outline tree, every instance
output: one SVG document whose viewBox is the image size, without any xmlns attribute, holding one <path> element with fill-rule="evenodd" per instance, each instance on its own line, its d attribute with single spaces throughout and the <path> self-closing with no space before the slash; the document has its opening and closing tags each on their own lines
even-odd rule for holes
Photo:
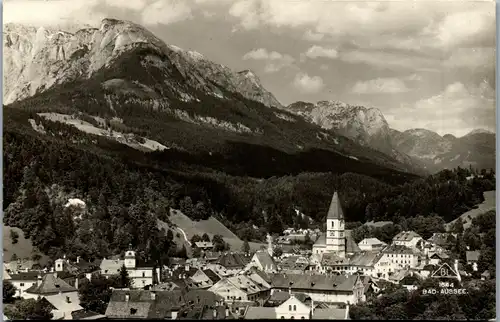
<svg viewBox="0 0 500 322">
<path fill-rule="evenodd" d="M 453 224 L 451 228 L 451 232 L 457 233 L 458 234 L 462 234 L 464 231 L 464 227 L 463 222 L 461 217 L 459 217 Z"/>
<path fill-rule="evenodd" d="M 116 284 L 115 285 L 116 288 L 130 288 L 130 287 L 132 283 L 131 278 L 130 278 L 127 270 L 124 264 L 123 264 L 120 269 L 118 276 L 114 279 Z"/>
<path fill-rule="evenodd" d="M 52 319 L 53 315 L 51 312 L 51 308 L 49 305 L 47 300 L 43 299 L 38 300 L 32 299 L 24 299 L 14 303 L 16 304 L 12 307 L 5 308 L 5 315 L 9 318 L 15 320 L 48 320 Z"/>
<path fill-rule="evenodd" d="M 214 235 L 212 241 L 214 245 L 214 250 L 217 251 L 223 251 L 228 249 L 228 246 L 223 239 L 221 235 Z"/>
<path fill-rule="evenodd" d="M 168 229 L 166 236 L 167 240 L 171 242 L 173 241 L 174 237 L 172 230 Z"/>
<path fill-rule="evenodd" d="M 208 234 L 206 233 L 204 233 L 201 238 L 202 241 L 205 242 L 210 242 L 210 238 Z"/>
<path fill-rule="evenodd" d="M 201 249 L 198 247 L 194 246 L 193 248 L 192 246 L 192 256 L 195 258 L 201 257 Z"/>
<path fill-rule="evenodd" d="M 196 235 L 193 235 L 190 241 L 193 246 L 196 244 L 194 243 L 201 241 L 202 239 L 199 235 L 195 234 Z"/>
<path fill-rule="evenodd" d="M 3 280 L 3 303 L 11 303 L 16 293 L 16 289 L 14 285 L 9 281 L 7 280 Z"/>
<path fill-rule="evenodd" d="M 246 253 L 250 253 L 250 246 L 247 240 L 245 240 L 242 246 L 242 249 L 243 253 L 248 254 Z"/>
<path fill-rule="evenodd" d="M 19 234 L 15 231 L 11 229 L 10 232 L 10 236 L 12 243 L 13 244 L 17 244 L 19 236 Z"/>
<path fill-rule="evenodd" d="M 18 260 L 18 256 L 14 253 L 13 253 L 10 260 L 13 261 L 17 261 Z"/>
<path fill-rule="evenodd" d="M 83 282 L 80 286 L 78 290 L 80 302 L 80 305 L 87 310 L 103 314 L 105 313 L 107 306 L 111 297 L 112 290 L 110 289 L 112 281 L 108 280 L 104 276 L 100 275 L 92 277 L 91 281 Z"/>
<path fill-rule="evenodd" d="M 274 248 L 273 253 L 273 257 L 279 257 L 283 254 L 283 250 L 279 247 L 275 247 L 277 248 Z"/>
</svg>

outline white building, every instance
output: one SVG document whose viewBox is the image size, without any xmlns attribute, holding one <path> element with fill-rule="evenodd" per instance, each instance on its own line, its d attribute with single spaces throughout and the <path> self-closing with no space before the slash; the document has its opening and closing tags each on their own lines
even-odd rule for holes
<svg viewBox="0 0 500 322">
<path fill-rule="evenodd" d="M 364 238 L 359 244 L 358 242 L 358 246 L 361 250 L 366 251 L 380 250 L 384 248 L 387 244 L 383 242 L 376 238 Z"/>
<path fill-rule="evenodd" d="M 154 269 L 153 265 L 149 264 L 143 264 L 137 265 L 136 255 L 135 251 L 129 250 L 125 253 L 124 260 L 117 260 L 103 259 L 100 266 L 101 272 L 102 275 L 108 278 L 111 276 L 119 274 L 121 268 L 124 265 L 132 282 L 131 285 L 132 288 L 143 288 L 149 285 L 153 285 L 153 279 Z M 160 270 L 158 267 L 156 270 L 157 277 L 157 281 L 160 282 Z"/>
<path fill-rule="evenodd" d="M 403 231 L 396 235 L 393 239 L 393 245 L 397 245 L 404 246 L 408 247 L 412 249 L 416 249 L 419 242 L 423 240 L 423 238 L 415 232 L 411 231 Z"/>
<path fill-rule="evenodd" d="M 417 254 L 410 248 L 406 246 L 400 245 L 390 245 L 383 249 L 382 252 L 383 256 L 382 256 L 381 260 L 389 264 L 389 272 L 393 272 L 396 270 L 398 270 L 418 267 L 419 263 L 419 258 Z"/>
<path fill-rule="evenodd" d="M 326 233 L 319 238 L 313 246 L 313 254 L 333 253 L 342 258 L 343 258 L 347 255 L 356 253 L 359 249 L 359 248 L 352 239 L 352 237 L 345 230 L 344 216 L 341 204 L 337 192 L 335 192 L 332 198 L 326 220 Z"/>
</svg>

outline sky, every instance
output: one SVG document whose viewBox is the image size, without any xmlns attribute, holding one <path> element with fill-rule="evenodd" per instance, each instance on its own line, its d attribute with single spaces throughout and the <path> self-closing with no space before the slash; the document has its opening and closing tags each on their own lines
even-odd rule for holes
<svg viewBox="0 0 500 322">
<path fill-rule="evenodd" d="M 380 109 L 391 127 L 402 131 L 414 128 L 425 128 L 441 134 L 461 136 L 478 127 L 496 132 L 495 101 L 495 3 L 491 1 L 437 1 L 417 0 L 373 1 L 301 0 L 16 0 L 5 0 L 4 5 L 4 23 L 13 22 L 37 25 L 89 24 L 98 26 L 103 18 L 125 19 L 141 24 L 167 43 L 203 54 L 206 58 L 229 67 L 236 71 L 250 69 L 259 77 L 264 87 L 275 95 L 282 104 L 287 105 L 296 101 L 316 102 L 323 100 L 333 100 Z"/>
</svg>

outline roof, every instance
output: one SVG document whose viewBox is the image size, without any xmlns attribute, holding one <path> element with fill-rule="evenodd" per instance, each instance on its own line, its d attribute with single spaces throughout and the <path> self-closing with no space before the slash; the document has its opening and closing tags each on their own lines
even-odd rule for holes
<svg viewBox="0 0 500 322">
<path fill-rule="evenodd" d="M 255 294 L 268 289 L 265 285 L 261 285 L 256 281 L 255 281 L 244 275 L 238 275 L 227 278 L 227 281 L 234 285 L 234 286 L 248 294 Z"/>
<path fill-rule="evenodd" d="M 273 293 L 269 299 L 269 301 L 282 303 L 289 299 L 291 294 L 287 291 L 277 291 Z M 310 299 L 309 295 L 308 295 L 304 293 L 293 293 L 293 296 L 299 300 L 300 301 L 304 303 L 309 299 Z"/>
<path fill-rule="evenodd" d="M 327 217 L 327 219 L 339 219 L 343 220 L 344 219 L 344 215 L 337 191 L 335 192 L 332 198 L 328 212 Z"/>
<path fill-rule="evenodd" d="M 157 291 L 157 292 L 142 290 L 113 290 L 111 298 L 106 311 L 106 316 L 113 318 L 147 318 L 149 319 L 169 317 L 173 310 L 180 310 L 183 305 L 193 304 L 202 305 L 209 305 L 213 306 L 218 301 L 222 301 L 221 297 L 211 292 L 200 290 L 190 291 L 186 293 L 179 290 L 169 291 Z M 130 295 L 128 301 L 126 299 L 126 294 Z M 151 298 L 154 292 L 155 298 Z"/>
<path fill-rule="evenodd" d="M 200 242 L 195 242 L 195 246 L 199 248 L 210 248 L 214 246 L 212 242 L 206 242 L 198 241 Z"/>
<path fill-rule="evenodd" d="M 477 261 L 479 260 L 480 252 L 478 251 L 466 251 L 466 257 L 467 261 Z"/>
<path fill-rule="evenodd" d="M 45 295 L 56 294 L 60 292 L 64 293 L 67 292 L 75 292 L 78 290 L 67 283 L 63 280 L 55 276 L 55 274 L 46 274 L 42 279 L 41 283 L 32 286 L 25 291 L 28 293 L 34 294 Z"/>
<path fill-rule="evenodd" d="M 112 274 L 113 275 L 118 273 L 121 268 L 124 264 L 124 260 L 116 259 L 103 259 L 100 265 L 100 269 L 104 275 L 108 274 Z"/>
<path fill-rule="evenodd" d="M 349 259 L 345 258 L 339 256 L 334 253 L 323 253 L 321 257 L 321 264 L 324 266 L 346 265 L 349 263 Z"/>
<path fill-rule="evenodd" d="M 429 253 L 429 258 L 437 258 L 435 257 L 442 259 L 448 259 L 449 257 L 446 253 L 442 252 L 438 252 L 434 253 Z"/>
<path fill-rule="evenodd" d="M 345 244 L 346 249 L 346 253 L 353 253 L 360 252 L 361 250 L 357 244 L 355 242 L 351 235 L 346 231 Z"/>
<path fill-rule="evenodd" d="M 78 311 L 84 309 L 78 304 L 80 303 L 77 292 L 70 294 L 73 296 L 69 296 L 65 294 L 56 294 L 44 297 L 53 307 L 59 311 L 66 312 L 71 312 Z"/>
<path fill-rule="evenodd" d="M 415 238 L 423 238 L 415 232 L 413 231 L 403 231 L 396 235 L 393 239 L 393 241 L 410 241 L 414 239 Z"/>
<path fill-rule="evenodd" d="M 379 239 L 372 237 L 374 238 L 366 238 L 361 241 L 358 245 L 372 245 L 370 246 L 379 245 L 388 245 L 384 242 L 379 240 Z"/>
<path fill-rule="evenodd" d="M 229 269 L 236 268 L 242 268 L 246 266 L 249 262 L 250 260 L 251 259 L 238 253 L 228 252 L 230 253 L 225 253 L 221 255 L 218 259 L 216 263 L 224 267 Z"/>
<path fill-rule="evenodd" d="M 327 308 L 325 309 L 315 309 L 313 312 L 312 320 L 313 319 L 335 320 L 345 320 L 346 315 L 347 313 L 347 309 L 345 308 Z"/>
<path fill-rule="evenodd" d="M 180 289 L 180 286 L 172 282 L 165 282 L 167 283 L 163 283 L 155 285 L 154 285 L 152 290 L 155 291 L 172 291 L 178 289 Z"/>
<path fill-rule="evenodd" d="M 356 266 L 363 266 L 363 267 L 376 265 L 375 264 L 379 257 L 379 252 L 370 251 L 366 251 L 364 252 L 360 252 L 351 257 L 349 261 L 349 265 Z"/>
<path fill-rule="evenodd" d="M 214 284 L 220 280 L 221 279 L 213 270 L 209 269 L 204 269 L 203 272 Z"/>
<path fill-rule="evenodd" d="M 389 253 L 408 254 L 414 254 L 413 250 L 410 248 L 406 246 L 402 245 L 394 245 L 394 244 L 386 247 L 381 251 L 384 253 Z"/>
<path fill-rule="evenodd" d="M 315 275 L 299 274 L 271 274 L 273 288 L 311 290 L 324 290 L 344 292 L 351 292 L 359 277 L 355 275 L 333 275 L 333 276 L 314 274 Z"/>
<path fill-rule="evenodd" d="M 262 265 L 264 269 L 273 270 L 277 270 L 277 266 L 275 261 L 274 260 L 267 251 L 257 251 L 254 255 L 261 264 Z"/>
<path fill-rule="evenodd" d="M 276 319 L 276 308 L 272 307 L 254 307 L 250 306 L 247 310 L 245 315 L 245 319 Z"/>
<path fill-rule="evenodd" d="M 10 276 L 11 280 L 16 281 L 37 281 L 39 275 L 43 275 L 41 273 L 31 271 L 33 272 L 20 272 L 17 274 L 10 274 Z"/>
<path fill-rule="evenodd" d="M 83 309 L 81 310 L 75 311 L 71 313 L 72 319 L 75 320 L 81 320 L 100 319 L 105 318 L 105 316 L 95 312 Z"/>
</svg>

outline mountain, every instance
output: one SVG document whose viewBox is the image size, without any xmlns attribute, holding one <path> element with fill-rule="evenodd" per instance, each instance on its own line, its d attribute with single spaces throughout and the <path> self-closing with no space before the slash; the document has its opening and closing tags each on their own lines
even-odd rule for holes
<svg viewBox="0 0 500 322">
<path fill-rule="evenodd" d="M 55 85 L 73 81 L 81 77 L 90 78 L 104 66 L 131 49 L 148 47 L 152 52 L 144 59 L 150 64 L 158 64 L 166 73 L 175 67 L 189 85 L 201 91 L 217 96 L 223 95 L 221 90 L 239 93 L 246 98 L 271 106 L 282 106 L 271 93 L 264 89 L 257 77 L 250 71 L 235 73 L 225 66 L 208 61 L 201 54 L 191 51 L 184 51 L 177 47 L 167 45 L 144 28 L 131 22 L 105 19 L 99 28 L 85 28 L 72 33 L 66 31 L 52 30 L 42 27 L 38 28 L 15 24 L 5 24 L 4 29 L 4 103 L 8 104 L 46 90 Z M 180 90 L 175 93 L 181 99 L 194 99 Z M 162 61 L 162 55 L 168 55 L 170 67 Z"/>
<path fill-rule="evenodd" d="M 424 129 L 412 129 L 402 132 L 395 130 L 391 130 L 391 138 L 394 145 L 397 149 L 424 163 L 428 170 L 434 172 L 444 169 L 449 169 L 459 167 L 490 168 L 494 169 L 496 160 L 495 137 L 495 133 L 484 130 L 475 130 L 462 137 L 458 138 L 450 134 L 442 136 L 432 131 Z"/>
<path fill-rule="evenodd" d="M 396 150 L 392 145 L 389 126 L 385 118 L 379 109 L 352 105 L 337 101 L 320 101 L 316 103 L 311 103 L 299 101 L 286 106 L 286 110 L 303 117 L 310 122 L 316 124 L 325 129 L 332 129 L 353 140 L 364 146 L 368 146 L 393 157 L 403 163 L 414 166 L 414 162 L 406 155 Z"/>
<path fill-rule="evenodd" d="M 207 60 L 200 54 L 166 44 L 144 28 L 131 22 L 104 18 L 99 28 L 84 28 L 73 33 L 15 25 L 6 25 L 4 32 L 5 51 L 4 55 L 5 91 L 7 108 L 27 110 L 38 114 L 22 121 L 33 126 L 34 130 L 41 132 L 53 121 L 64 122 L 85 132 L 141 149 L 152 150 L 161 149 L 165 155 L 180 154 L 186 162 L 199 163 L 235 173 L 256 176 L 280 175 L 305 171 L 348 171 L 373 173 L 383 171 L 409 172 L 413 169 L 392 157 L 358 144 L 334 131 L 323 129 L 281 109 L 281 105 L 261 84 L 257 76 L 249 70 L 234 72 L 224 66 Z M 157 158 L 167 160 L 166 155 Z"/>
</svg>

